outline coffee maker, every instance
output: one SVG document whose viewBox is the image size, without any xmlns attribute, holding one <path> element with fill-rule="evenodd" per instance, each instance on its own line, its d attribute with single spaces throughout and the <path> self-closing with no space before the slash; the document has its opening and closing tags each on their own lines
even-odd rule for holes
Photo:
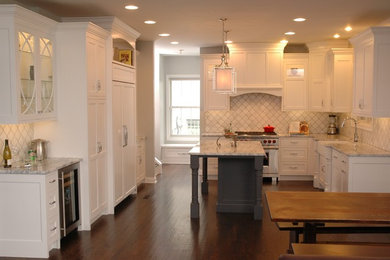
<svg viewBox="0 0 390 260">
<path fill-rule="evenodd" d="M 337 123 L 337 119 L 336 115 L 329 115 L 329 123 L 327 133 L 329 135 L 334 135 L 338 133 Z"/>
</svg>

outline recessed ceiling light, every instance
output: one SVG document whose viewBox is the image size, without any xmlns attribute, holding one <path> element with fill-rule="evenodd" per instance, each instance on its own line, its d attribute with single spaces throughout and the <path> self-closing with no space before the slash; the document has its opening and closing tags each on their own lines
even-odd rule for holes
<svg viewBox="0 0 390 260">
<path fill-rule="evenodd" d="M 295 32 L 289 31 L 290 32 L 286 32 L 285 35 L 295 35 Z"/>
<path fill-rule="evenodd" d="M 127 5 L 126 4 L 125 9 L 130 10 L 137 10 L 138 8 L 138 6 L 132 5 Z"/>
<path fill-rule="evenodd" d="M 143 22 L 146 24 L 156 24 L 156 21 L 151 20 L 147 20 Z"/>
<path fill-rule="evenodd" d="M 352 31 L 352 27 L 348 26 L 346 28 L 345 26 L 345 31 L 349 31 L 347 32 Z"/>
<path fill-rule="evenodd" d="M 284 39 L 280 41 L 280 43 L 285 44 L 289 43 L 287 42 L 289 41 Z"/>
<path fill-rule="evenodd" d="M 334 38 L 339 38 L 340 36 L 340 35 L 336 33 L 336 34 L 333 35 Z"/>
<path fill-rule="evenodd" d="M 306 19 L 301 17 L 293 19 L 293 21 L 297 22 L 301 22 L 306 21 Z"/>
<path fill-rule="evenodd" d="M 167 37 L 171 35 L 168 33 L 162 33 L 158 35 L 162 37 Z"/>
<path fill-rule="evenodd" d="M 226 40 L 225 42 L 226 44 L 230 44 L 234 42 L 230 40 Z"/>
<path fill-rule="evenodd" d="M 176 41 L 172 41 L 172 42 L 169 43 L 175 45 L 176 45 L 180 43 Z"/>
</svg>

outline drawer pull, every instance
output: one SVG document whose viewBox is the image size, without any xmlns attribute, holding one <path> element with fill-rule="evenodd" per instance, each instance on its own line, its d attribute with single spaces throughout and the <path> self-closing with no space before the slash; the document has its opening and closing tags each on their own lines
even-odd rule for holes
<svg viewBox="0 0 390 260">
<path fill-rule="evenodd" d="M 54 227 L 50 229 L 51 232 L 55 231 L 57 228 L 55 225 Z"/>
<path fill-rule="evenodd" d="M 298 155 L 298 153 L 294 152 L 296 153 L 290 153 L 290 155 Z"/>
<path fill-rule="evenodd" d="M 290 141 L 291 144 L 298 144 L 298 142 L 296 141 Z"/>
<path fill-rule="evenodd" d="M 299 167 L 295 166 L 291 166 L 288 168 L 293 169 L 297 169 Z"/>
<path fill-rule="evenodd" d="M 346 171 L 345 170 L 341 170 L 342 173 L 346 173 Z"/>
<path fill-rule="evenodd" d="M 49 205 L 53 205 L 57 202 L 55 200 L 51 202 L 49 202 Z"/>
<path fill-rule="evenodd" d="M 342 163 L 346 163 L 346 161 L 344 160 L 341 161 Z"/>
<path fill-rule="evenodd" d="M 54 183 L 56 182 L 56 179 L 54 179 L 48 182 L 51 183 L 49 184 Z"/>
</svg>

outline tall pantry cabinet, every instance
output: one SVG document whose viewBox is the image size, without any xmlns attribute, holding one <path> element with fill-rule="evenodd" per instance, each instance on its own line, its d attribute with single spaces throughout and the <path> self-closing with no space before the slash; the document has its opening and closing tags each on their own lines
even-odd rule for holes
<svg viewBox="0 0 390 260">
<path fill-rule="evenodd" d="M 55 144 L 54 155 L 81 157 L 80 195 L 81 199 L 80 204 L 82 225 L 82 229 L 89 229 L 91 224 L 100 216 L 107 213 L 108 196 L 107 173 L 107 126 L 106 75 L 107 71 L 106 42 L 110 34 L 105 30 L 89 22 L 65 22 L 58 25 L 56 36 L 58 47 L 57 69 L 58 73 L 58 127 L 51 132 L 56 132 L 51 141 Z"/>
</svg>

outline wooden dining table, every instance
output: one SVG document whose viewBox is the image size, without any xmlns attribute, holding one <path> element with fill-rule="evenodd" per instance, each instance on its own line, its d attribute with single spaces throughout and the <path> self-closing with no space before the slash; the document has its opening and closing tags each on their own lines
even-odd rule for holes
<svg viewBox="0 0 390 260">
<path fill-rule="evenodd" d="M 373 224 L 390 224 L 390 193 L 368 193 L 346 192 L 308 192 L 286 191 L 270 191 L 266 193 L 266 200 L 272 222 L 283 222 L 304 223 L 303 238 L 303 243 L 316 243 L 316 226 L 326 223 L 340 223 Z"/>
</svg>

